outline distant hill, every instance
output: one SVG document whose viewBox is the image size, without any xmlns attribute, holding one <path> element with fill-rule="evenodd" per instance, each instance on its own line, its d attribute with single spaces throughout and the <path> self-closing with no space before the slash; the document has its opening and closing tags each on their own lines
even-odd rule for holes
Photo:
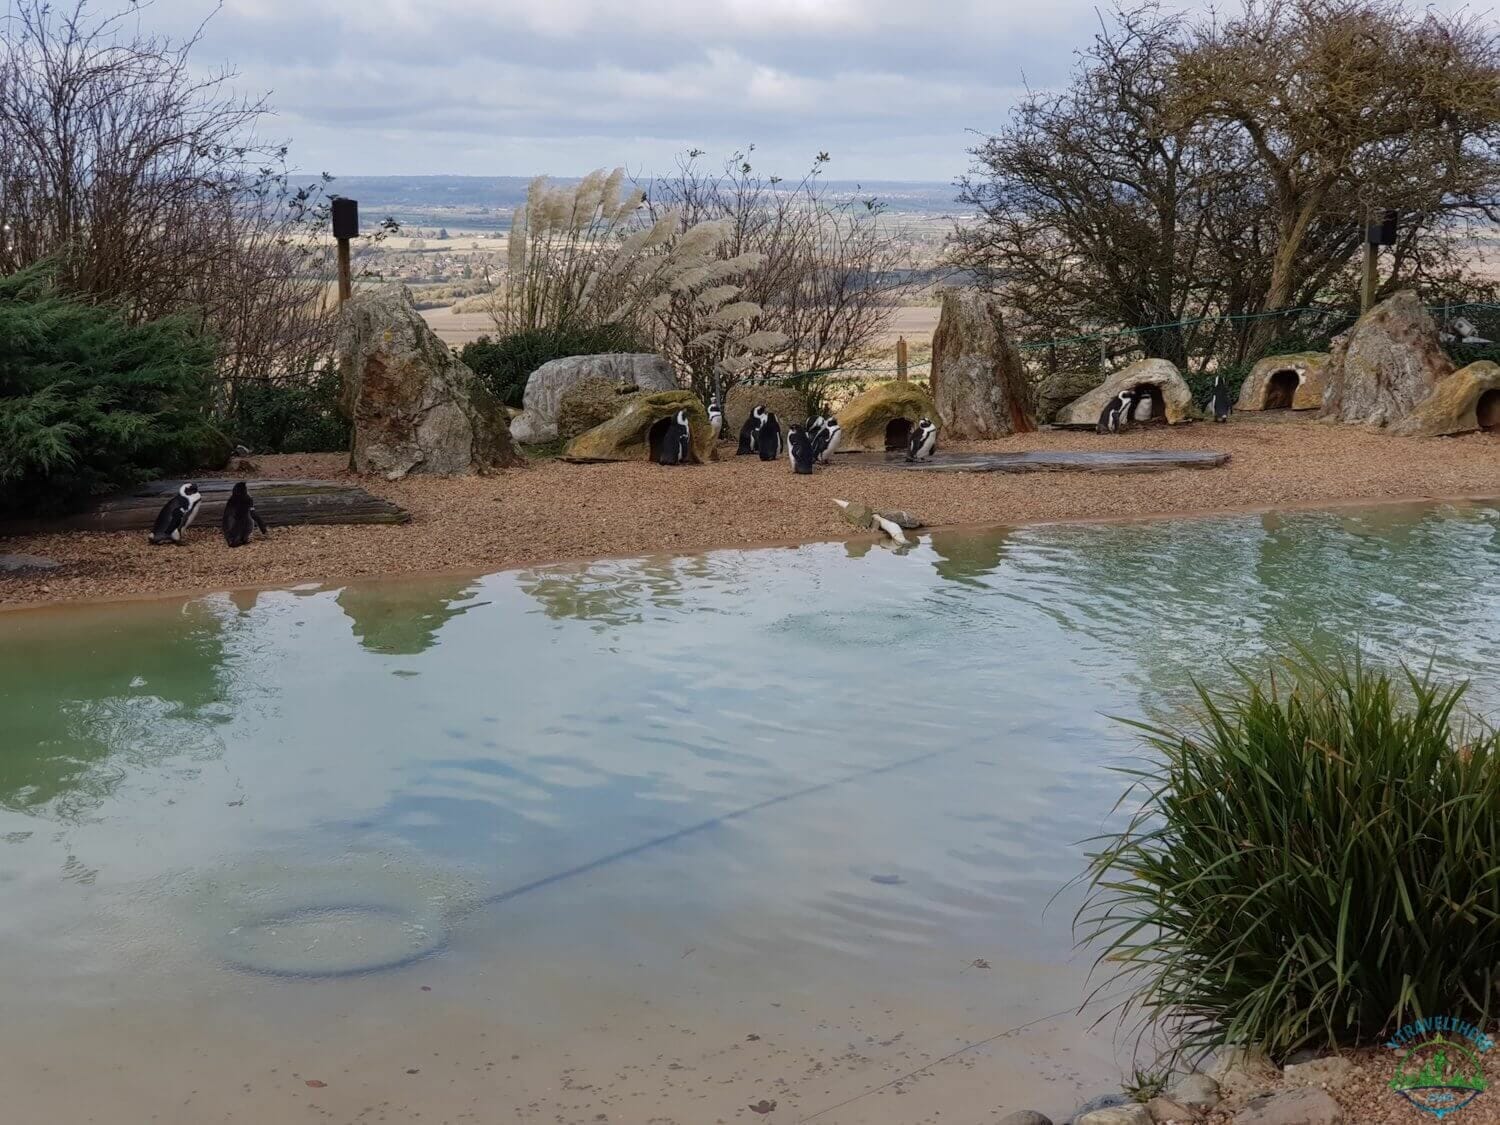
<svg viewBox="0 0 1500 1125">
<path fill-rule="evenodd" d="M 367 223 L 389 214 L 406 224 L 435 225 L 445 223 L 484 229 L 507 229 L 511 211 L 525 200 L 530 176 L 429 176 L 339 176 L 329 187 L 334 193 L 358 200 Z M 875 197 L 893 211 L 938 216 L 958 213 L 961 209 L 954 201 L 956 190 L 951 184 L 935 182 L 867 181 L 828 180 L 824 183 L 830 192 L 848 198 Z M 555 177 L 557 183 L 577 183 L 577 178 Z"/>
</svg>

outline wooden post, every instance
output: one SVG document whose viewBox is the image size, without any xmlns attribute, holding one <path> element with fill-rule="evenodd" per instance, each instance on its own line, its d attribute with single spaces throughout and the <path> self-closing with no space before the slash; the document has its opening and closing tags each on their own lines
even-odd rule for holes
<svg viewBox="0 0 1500 1125">
<path fill-rule="evenodd" d="M 903 336 L 898 338 L 896 346 L 896 358 L 897 380 L 902 381 L 908 381 L 908 345 Z"/>
<path fill-rule="evenodd" d="M 1361 295 L 1361 313 L 1367 312 L 1373 306 L 1378 285 L 1378 246 L 1367 238 L 1364 247 L 1363 276 Z"/>
<path fill-rule="evenodd" d="M 352 296 L 352 279 L 350 263 L 350 240 L 358 234 L 358 218 L 357 201 L 336 196 L 331 202 L 330 212 L 332 229 L 337 245 L 338 298 L 340 305 Z"/>
<path fill-rule="evenodd" d="M 341 304 L 350 298 L 352 294 L 350 239 L 344 238 L 338 238 L 337 244 L 338 299 Z"/>
</svg>

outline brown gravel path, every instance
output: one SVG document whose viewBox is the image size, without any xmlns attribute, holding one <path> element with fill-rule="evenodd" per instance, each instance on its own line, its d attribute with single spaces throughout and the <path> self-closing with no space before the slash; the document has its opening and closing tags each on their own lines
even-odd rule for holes
<svg viewBox="0 0 1500 1125">
<path fill-rule="evenodd" d="M 933 526 L 1145 516 L 1404 499 L 1500 496 L 1500 436 L 1479 434 L 1453 439 L 1405 439 L 1284 416 L 1239 416 L 1229 425 L 1196 424 L 1169 430 L 1162 426 L 1112 439 L 1077 433 L 1037 433 L 972 447 L 988 449 L 1140 449 L 1221 450 L 1233 455 L 1227 468 L 1146 475 L 909 473 L 836 464 L 810 478 L 792 476 L 787 465 L 734 457 L 706 466 L 666 469 L 647 464 L 578 466 L 551 461 L 487 477 L 361 483 L 413 511 L 414 523 L 399 527 L 309 527 L 273 529 L 271 538 L 231 552 L 213 527 L 197 528 L 187 548 L 149 548 L 142 533 L 69 533 L 0 539 L 0 551 L 48 556 L 65 564 L 57 570 L 0 576 L 0 607 L 86 598 L 185 592 L 411 572 L 496 570 L 555 561 L 846 537 L 850 530 L 831 501 L 834 496 L 907 509 Z M 342 454 L 256 457 L 261 476 L 343 478 Z"/>
</svg>

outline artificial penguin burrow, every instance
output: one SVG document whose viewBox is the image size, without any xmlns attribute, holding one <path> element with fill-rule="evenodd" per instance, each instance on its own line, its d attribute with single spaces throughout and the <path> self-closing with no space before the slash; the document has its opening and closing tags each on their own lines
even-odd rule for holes
<svg viewBox="0 0 1500 1125">
<path fill-rule="evenodd" d="M 267 526 L 256 510 L 246 483 L 241 481 L 235 484 L 225 507 L 222 520 L 222 529 L 226 543 L 231 549 L 243 546 L 251 539 L 252 526 L 259 529 L 263 538 L 268 537 Z"/>
<path fill-rule="evenodd" d="M 749 455 L 757 452 L 756 443 L 758 432 L 768 413 L 765 407 L 757 405 L 751 411 L 740 431 L 738 442 L 737 455 Z"/>
<path fill-rule="evenodd" d="M 927 460 L 931 456 L 934 450 L 937 437 L 937 428 L 928 418 L 922 418 L 913 432 L 906 459 L 911 462 Z"/>
<path fill-rule="evenodd" d="M 783 448 L 781 427 L 777 416 L 760 406 L 761 422 L 755 433 L 755 450 L 762 461 L 773 461 L 779 458 Z"/>
<path fill-rule="evenodd" d="M 202 499 L 200 492 L 194 483 L 189 482 L 181 486 L 173 497 L 166 502 L 155 521 L 149 540 L 151 545 L 162 545 L 170 542 L 175 545 L 181 545 L 183 536 L 195 517 Z"/>
<path fill-rule="evenodd" d="M 812 475 L 815 456 L 814 440 L 805 428 L 799 425 L 793 425 L 787 435 L 787 447 L 794 474 L 801 475 Z"/>
<path fill-rule="evenodd" d="M 1232 410 L 1232 405 L 1227 387 L 1221 374 L 1216 374 L 1211 399 L 1211 406 L 1215 423 L 1227 423 Z"/>
<path fill-rule="evenodd" d="M 832 455 L 837 452 L 842 442 L 843 433 L 836 417 L 829 417 L 824 427 L 817 436 L 815 443 L 815 455 L 818 461 L 826 465 L 830 463 Z"/>
<path fill-rule="evenodd" d="M 690 463 L 691 457 L 691 432 L 687 410 L 678 411 L 668 427 L 661 441 L 658 456 L 658 463 L 667 466 Z"/>
</svg>

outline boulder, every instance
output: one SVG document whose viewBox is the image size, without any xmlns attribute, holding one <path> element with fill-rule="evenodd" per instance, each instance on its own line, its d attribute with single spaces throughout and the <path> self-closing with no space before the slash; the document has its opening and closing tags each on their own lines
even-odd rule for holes
<svg viewBox="0 0 1500 1125">
<path fill-rule="evenodd" d="M 428 326 L 414 306 L 409 289 L 398 285 L 371 289 L 346 302 L 340 312 L 337 339 L 343 410 L 353 423 L 351 468 L 358 473 L 378 473 L 393 481 L 412 474 L 456 475 L 525 463 L 511 443 L 502 408 L 475 375 Z"/>
<path fill-rule="evenodd" d="M 648 353 L 607 353 L 563 358 L 547 362 L 530 374 L 523 395 L 523 411 L 511 423 L 512 438 L 523 444 L 538 444 L 556 440 L 559 436 L 559 414 L 564 393 L 573 386 L 584 381 L 600 380 L 646 391 L 666 391 L 678 389 L 679 384 L 671 365 L 662 357 Z"/>
<path fill-rule="evenodd" d="M 726 440 L 737 441 L 740 430 L 756 405 L 763 405 L 779 419 L 784 436 L 791 425 L 805 422 L 807 417 L 806 394 L 794 388 L 780 386 L 740 384 L 730 389 L 724 403 L 724 422 L 722 437 Z"/>
<path fill-rule="evenodd" d="M 1341 1108 L 1332 1096 L 1322 1089 L 1306 1088 L 1285 1093 L 1257 1098 L 1253 1100 L 1233 1118 L 1234 1125 L 1341 1125 L 1344 1119 Z"/>
<path fill-rule="evenodd" d="M 843 433 L 841 448 L 845 452 L 883 451 L 889 448 L 906 449 L 911 431 L 923 417 L 936 420 L 935 405 L 923 385 L 904 381 L 891 381 L 873 386 L 846 402 L 836 414 Z M 948 435 L 940 429 L 939 442 Z"/>
<path fill-rule="evenodd" d="M 558 437 L 567 441 L 613 418 L 636 395 L 643 393 L 632 386 L 601 379 L 588 379 L 570 386 L 561 396 L 557 421 Z"/>
<path fill-rule="evenodd" d="M 1441 379 L 1430 393 L 1405 417 L 1391 427 L 1392 432 L 1405 435 L 1430 437 L 1451 435 L 1479 430 L 1500 431 L 1500 365 L 1490 361 L 1477 361 Z"/>
<path fill-rule="evenodd" d="M 1329 354 L 1319 351 L 1265 357 L 1255 364 L 1243 383 L 1235 409 L 1242 411 L 1257 411 L 1282 409 L 1299 410 L 1319 409 L 1322 405 Z"/>
<path fill-rule="evenodd" d="M 1056 418 L 1061 409 L 1092 390 L 1103 382 L 1103 376 L 1096 373 L 1057 372 L 1044 378 L 1037 386 L 1036 395 L 1037 402 L 1036 419 L 1039 425 L 1051 424 Z"/>
<path fill-rule="evenodd" d="M 1192 404 L 1192 392 L 1174 364 L 1167 359 L 1153 358 L 1140 360 L 1111 375 L 1100 385 L 1059 411 L 1056 420 L 1058 424 L 1096 424 L 1107 402 L 1116 395 L 1128 389 L 1143 387 L 1154 389 L 1152 420 L 1164 417 L 1168 424 L 1177 424 L 1186 419 Z"/>
<path fill-rule="evenodd" d="M 1033 390 L 1017 351 L 1006 334 L 998 303 L 983 292 L 947 290 L 942 295 L 940 318 L 933 337 L 930 387 L 940 429 L 946 440 L 983 440 L 1036 430 Z"/>
<path fill-rule="evenodd" d="M 1132 1103 L 1116 1107 L 1098 1109 L 1080 1114 L 1074 1118 L 1073 1125 L 1155 1125 L 1150 1112 L 1144 1104 Z"/>
<path fill-rule="evenodd" d="M 1187 1106 L 1167 1096 L 1157 1096 L 1146 1103 L 1146 1108 L 1153 1122 L 1159 1125 L 1173 1125 L 1173 1123 L 1190 1123 L 1198 1121 L 1204 1115 L 1201 1111 Z"/>
<path fill-rule="evenodd" d="M 1025 1110 L 1009 1113 L 994 1125 L 1052 1125 L 1051 1119 L 1038 1111 Z"/>
<path fill-rule="evenodd" d="M 1440 345 L 1437 325 L 1422 306 L 1416 292 L 1402 290 L 1365 313 L 1348 332 L 1336 340 L 1326 370 L 1326 389 L 1321 417 L 1333 421 L 1387 427 L 1402 421 L 1455 367 Z"/>
<path fill-rule="evenodd" d="M 1256 1049 L 1232 1046 L 1221 1049 L 1205 1073 L 1217 1083 L 1219 1096 L 1227 1099 L 1262 1093 L 1277 1086 L 1282 1074 L 1264 1053 Z"/>
<path fill-rule="evenodd" d="M 1210 1109 L 1217 1105 L 1220 1099 L 1219 1084 L 1209 1075 L 1198 1073 L 1185 1074 L 1171 1085 L 1167 1095 L 1174 1101 L 1192 1109 Z"/>
<path fill-rule="evenodd" d="M 609 420 L 577 436 L 568 443 L 562 455 L 563 460 L 580 463 L 649 460 L 653 425 L 672 417 L 680 410 L 687 409 L 692 437 L 692 461 L 701 463 L 714 458 L 713 445 L 706 410 L 699 398 L 691 391 L 678 390 L 642 394 L 631 397 L 623 409 Z"/>
</svg>

